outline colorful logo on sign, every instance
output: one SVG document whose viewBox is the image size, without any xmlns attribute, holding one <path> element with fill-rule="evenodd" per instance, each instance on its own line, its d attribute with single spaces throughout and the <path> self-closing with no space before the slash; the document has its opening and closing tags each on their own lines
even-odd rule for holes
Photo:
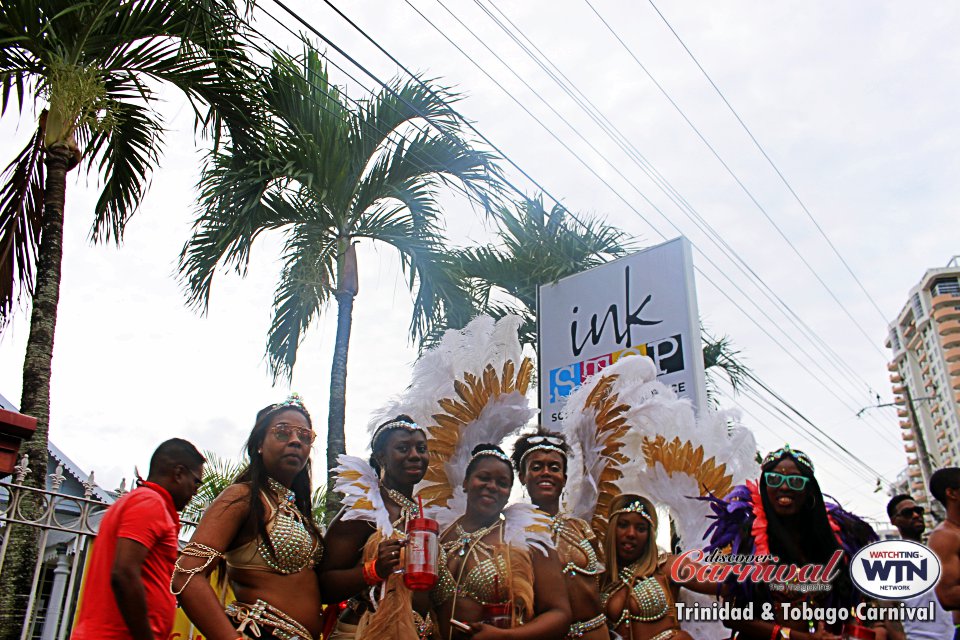
<svg viewBox="0 0 960 640">
<path fill-rule="evenodd" d="M 938 558 L 926 545 L 906 540 L 886 540 L 863 547 L 853 557 L 850 564 L 850 572 L 853 583 L 867 595 L 878 598 L 899 600 L 912 598 L 922 594 L 935 586 L 941 573 L 941 566 Z"/>
<path fill-rule="evenodd" d="M 654 362 L 660 375 L 682 371 L 684 367 L 682 337 L 678 334 L 669 337 L 613 352 L 608 354 L 553 369 L 549 373 L 549 384 L 550 402 L 553 403 L 569 395 L 587 379 L 622 358 L 633 355 L 642 355 L 650 357 Z"/>
</svg>

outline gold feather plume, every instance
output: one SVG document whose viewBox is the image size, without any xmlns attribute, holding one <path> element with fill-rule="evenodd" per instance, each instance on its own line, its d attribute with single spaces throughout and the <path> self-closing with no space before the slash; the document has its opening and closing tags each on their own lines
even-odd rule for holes
<svg viewBox="0 0 960 640">
<path fill-rule="evenodd" d="M 704 450 L 702 445 L 695 448 L 690 441 L 681 442 L 678 436 L 668 443 L 663 435 L 657 435 L 655 439 L 643 438 L 643 452 L 648 468 L 652 469 L 657 462 L 661 463 L 668 475 L 672 477 L 675 472 L 689 475 L 697 481 L 701 496 L 709 495 L 724 496 L 730 492 L 733 484 L 732 475 L 726 472 L 726 463 L 718 465 L 714 456 L 704 460 Z"/>
<path fill-rule="evenodd" d="M 601 540 L 606 536 L 607 514 L 612 502 L 621 492 L 616 483 L 623 477 L 622 466 L 630 460 L 621 451 L 624 445 L 623 437 L 629 432 L 629 426 L 623 414 L 629 407 L 619 402 L 619 395 L 613 391 L 612 387 L 618 376 L 614 374 L 602 377 L 590 393 L 585 402 L 584 409 L 593 409 L 596 413 L 597 440 L 605 443 L 599 455 L 606 461 L 597 483 L 598 496 L 597 503 L 591 523 L 595 533 Z"/>
<path fill-rule="evenodd" d="M 505 361 L 500 373 L 488 364 L 480 377 L 465 371 L 461 380 L 454 380 L 454 387 L 457 398 L 444 398 L 437 401 L 443 412 L 433 414 L 432 418 L 435 423 L 427 427 L 429 444 L 429 464 L 424 480 L 429 485 L 419 490 L 418 495 L 431 506 L 445 508 L 452 497 L 454 489 L 450 484 L 444 465 L 455 453 L 460 443 L 463 429 L 477 420 L 486 406 L 496 397 L 516 391 L 523 395 L 527 393 L 533 370 L 533 362 L 525 356 L 517 369 L 512 360 Z"/>
</svg>

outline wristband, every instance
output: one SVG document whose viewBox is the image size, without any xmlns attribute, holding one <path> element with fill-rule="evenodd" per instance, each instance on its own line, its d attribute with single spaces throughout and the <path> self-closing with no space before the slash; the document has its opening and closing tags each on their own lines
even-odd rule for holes
<svg viewBox="0 0 960 640">
<path fill-rule="evenodd" d="M 372 559 L 364 563 L 362 571 L 363 577 L 367 585 L 372 585 L 378 584 L 384 580 L 378 574 L 376 568 L 376 560 Z"/>
<path fill-rule="evenodd" d="M 780 635 L 781 625 L 777 624 L 774 624 L 772 630 L 771 637 L 770 635 L 770 640 L 779 640 Z"/>
</svg>

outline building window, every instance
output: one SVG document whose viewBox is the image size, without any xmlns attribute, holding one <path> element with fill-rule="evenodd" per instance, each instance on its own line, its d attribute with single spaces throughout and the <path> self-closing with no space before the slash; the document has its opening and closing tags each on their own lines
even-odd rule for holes
<svg viewBox="0 0 960 640">
<path fill-rule="evenodd" d="M 932 289 L 933 296 L 946 295 L 960 296 L 960 280 L 953 278 L 936 280 Z"/>
<path fill-rule="evenodd" d="M 919 293 L 915 293 L 911 298 L 911 304 L 913 312 L 914 317 L 917 321 L 924 316 L 923 306 L 921 297 Z"/>
</svg>

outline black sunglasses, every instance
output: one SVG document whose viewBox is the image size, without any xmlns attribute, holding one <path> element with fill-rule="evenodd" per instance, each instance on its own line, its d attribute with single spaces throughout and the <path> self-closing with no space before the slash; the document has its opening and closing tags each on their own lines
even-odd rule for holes
<svg viewBox="0 0 960 640">
<path fill-rule="evenodd" d="M 913 506 L 915 507 L 907 508 L 903 509 L 897 512 L 896 516 L 908 517 L 912 517 L 915 515 L 923 516 L 925 512 L 925 508 L 921 506 Z"/>
</svg>

